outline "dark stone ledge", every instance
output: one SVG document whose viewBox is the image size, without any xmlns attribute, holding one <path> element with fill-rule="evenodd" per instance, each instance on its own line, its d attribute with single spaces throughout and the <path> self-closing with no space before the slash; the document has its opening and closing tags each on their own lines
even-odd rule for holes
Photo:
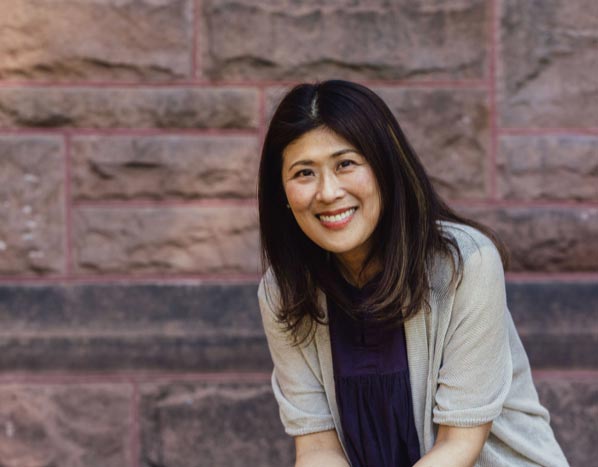
<svg viewBox="0 0 598 467">
<path fill-rule="evenodd" d="M 257 302 L 255 284 L 233 285 L 105 284 L 77 285 L 0 286 L 0 370 L 74 370 L 89 371 L 134 370 L 211 371 L 229 370 L 250 371 L 269 371 L 271 363 L 262 328 Z M 533 368 L 598 368 L 598 356 L 594 350 L 598 344 L 598 327 L 595 316 L 598 311 L 598 284 L 591 282 L 547 282 L 508 283 L 507 290 L 509 306 L 529 356 Z"/>
<path fill-rule="evenodd" d="M 559 367 L 570 368 L 598 368 L 598 355 L 595 350 L 598 346 L 598 283 L 589 281 L 577 282 L 545 281 L 547 282 L 520 282 L 507 284 L 507 298 L 509 307 L 533 368 Z"/>
</svg>

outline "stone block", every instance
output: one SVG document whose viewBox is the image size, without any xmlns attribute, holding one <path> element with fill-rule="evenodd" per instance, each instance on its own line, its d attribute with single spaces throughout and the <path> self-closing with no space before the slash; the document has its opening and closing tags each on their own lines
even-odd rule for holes
<svg viewBox="0 0 598 467">
<path fill-rule="evenodd" d="M 7 285 L 0 287 L 0 320 L 3 324 L 0 336 L 0 370 L 59 370 L 108 371 L 128 369 L 187 371 L 269 371 L 272 365 L 266 344 L 256 297 L 257 284 L 212 285 L 187 283 L 174 285 L 158 284 L 121 284 L 37 285 L 33 286 Z M 595 350 L 598 340 L 595 312 L 598 307 L 598 288 L 594 282 L 514 281 L 507 284 L 508 303 L 533 368 L 574 368 L 597 369 L 598 364 Z"/>
<path fill-rule="evenodd" d="M 184 199 L 221 198 L 252 198 L 256 196 L 259 150 L 256 138 L 251 136 L 163 136 L 141 137 L 111 137 L 92 136 L 74 138 L 72 145 L 73 177 L 72 192 L 75 200 L 114 199 L 126 200 L 140 198 L 160 200 L 176 198 Z"/>
<path fill-rule="evenodd" d="M 487 159 L 489 148 L 489 121 L 486 91 L 466 89 L 438 90 L 374 88 L 375 92 L 386 102 L 404 130 L 411 144 L 421 160 L 435 187 L 442 196 L 453 199 L 474 198 L 485 198 L 488 193 L 486 178 Z"/>
<path fill-rule="evenodd" d="M 529 358 L 532 368 L 583 368 L 598 369 L 598 355 L 595 351 L 598 345 L 598 283 L 593 281 L 563 282 L 549 281 L 512 281 L 507 283 L 507 297 L 508 305 Z"/>
<path fill-rule="evenodd" d="M 21 135 L 17 136 L 5 135 L 0 137 L 0 275 L 46 275 L 60 273 L 64 271 L 64 150 L 61 138 L 46 136 Z"/>
<path fill-rule="evenodd" d="M 129 465 L 129 431 L 131 426 L 130 411 L 131 389 L 124 385 L 95 384 L 91 385 L 26 385 L 6 384 L 0 386 L 0 423 L 3 428 L 0 438 L 0 462 L 7 467 L 46 467 L 59 465 L 73 467 L 107 467 Z"/>
<path fill-rule="evenodd" d="M 436 2 L 415 2 L 404 0 L 393 2 L 378 0 L 359 3 L 346 0 L 335 0 L 324 3 L 312 1 L 298 3 L 291 0 L 282 1 L 241 0 L 232 2 L 202 1 L 200 51 L 203 74 L 210 79 L 240 80 L 319 79 L 341 76 L 348 79 L 481 79 L 485 74 L 487 55 L 487 2 L 479 0 Z"/>
<path fill-rule="evenodd" d="M 508 127 L 572 127 L 577 128 L 598 127 L 598 108 L 595 104 L 598 91 L 598 62 L 596 58 L 596 43 L 598 39 L 598 11 L 594 0 L 550 0 L 539 2 L 526 2 L 515 0 L 502 1 L 501 36 L 502 62 L 499 75 L 500 109 L 501 125 Z"/>
<path fill-rule="evenodd" d="M 598 201 L 598 138 L 590 136 L 506 136 L 501 138 L 497 163 L 498 173 L 498 188 L 500 196 L 505 199 L 538 200 L 547 199 L 556 200 Z"/>
<path fill-rule="evenodd" d="M 218 285 L 205 285 L 189 283 L 173 285 L 146 284 L 142 285 L 122 284 L 37 285 L 33 286 L 7 285 L 0 287 L 0 320 L 3 324 L 0 333 L 0 371 L 28 370 L 110 371 L 117 370 L 220 371 L 228 370 L 269 371 L 271 364 L 257 303 L 257 288 L 256 284 Z"/>
<path fill-rule="evenodd" d="M 489 148 L 489 122 L 486 92 L 472 89 L 432 90 L 426 89 L 375 87 L 372 89 L 385 101 L 403 129 L 426 169 L 435 187 L 442 196 L 453 199 L 476 198 L 484 198 L 488 193 L 485 173 Z M 267 121 L 269 121 L 288 88 L 278 87 L 271 87 L 266 92 Z"/>
<path fill-rule="evenodd" d="M 75 87 L 71 88 L 3 87 L 0 91 L 0 127 L 31 127 L 116 128 L 228 128 L 257 129 L 258 111 L 258 94 L 256 90 L 227 87 L 219 88 L 188 88 L 182 87 L 160 88 L 91 88 Z"/>
<path fill-rule="evenodd" d="M 590 379 L 570 379 L 565 372 L 561 378 L 535 378 L 540 400 L 549 409 L 551 416 L 551 425 L 560 444 L 571 466 L 576 467 L 591 465 L 598 455 L 598 448 L 595 425 L 598 418 L 598 378 Z"/>
<path fill-rule="evenodd" d="M 255 208 L 246 206 L 223 206 L 184 207 L 110 208 L 99 207 L 77 208 L 73 214 L 74 244 L 76 255 L 75 273 L 80 274 L 126 273 L 133 276 L 140 273 L 257 274 L 259 270 L 258 220 Z"/>
<path fill-rule="evenodd" d="M 0 64 L 0 79 L 52 80 L 108 80 L 151 81 L 187 78 L 191 77 L 192 26 L 192 0 L 157 1 L 153 0 L 125 0 L 121 1 L 103 0 L 3 0 L 0 21 L 0 53 L 3 58 Z"/>
<path fill-rule="evenodd" d="M 598 209 L 581 207 L 530 207 L 494 208 L 468 207 L 470 208 L 457 209 L 465 215 L 485 224 L 494 229 L 506 243 L 512 254 L 510 271 L 574 272 L 579 271 L 594 272 L 598 270 Z"/>
<path fill-rule="evenodd" d="M 270 387 L 269 378 L 262 382 L 236 382 L 174 383 L 166 385 L 143 385 L 141 392 L 142 467 L 165 465 L 172 467 L 229 466 L 245 466 L 250 465 L 263 467 L 292 465 L 294 458 L 293 440 L 285 434 L 279 418 L 276 403 Z"/>
</svg>

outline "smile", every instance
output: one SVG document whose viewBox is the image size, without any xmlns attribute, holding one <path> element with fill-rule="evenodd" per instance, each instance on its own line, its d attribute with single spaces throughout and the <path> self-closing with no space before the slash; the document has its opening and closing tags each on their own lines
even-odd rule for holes
<svg viewBox="0 0 598 467">
<path fill-rule="evenodd" d="M 331 215 L 327 215 L 321 214 L 317 216 L 322 224 L 327 227 L 342 227 L 349 222 L 356 210 L 356 208 L 350 208 L 346 210 L 336 214 Z"/>
</svg>

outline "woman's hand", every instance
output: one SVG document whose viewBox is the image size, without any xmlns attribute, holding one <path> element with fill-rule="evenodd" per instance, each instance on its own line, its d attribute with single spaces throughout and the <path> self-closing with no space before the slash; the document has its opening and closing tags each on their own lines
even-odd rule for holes
<svg viewBox="0 0 598 467">
<path fill-rule="evenodd" d="M 417 462 L 413 467 L 472 467 L 477 459 L 489 434 L 492 422 L 483 425 L 464 428 L 444 425 L 440 425 L 435 443 L 432 449 Z"/>
<path fill-rule="evenodd" d="M 296 457 L 296 462 L 295 467 L 350 467 L 346 459 L 340 443 L 338 437 L 336 430 L 329 430 L 295 437 Z"/>
</svg>

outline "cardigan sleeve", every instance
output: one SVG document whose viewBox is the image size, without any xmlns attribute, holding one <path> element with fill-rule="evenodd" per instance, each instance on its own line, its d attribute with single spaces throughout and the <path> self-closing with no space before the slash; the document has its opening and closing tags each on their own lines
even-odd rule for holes
<svg viewBox="0 0 598 467">
<path fill-rule="evenodd" d="M 487 241 L 475 249 L 464 261 L 463 274 L 456 290 L 449 324 L 444 342 L 442 362 L 439 372 L 433 414 L 433 423 L 463 427 L 481 425 L 498 417 L 510 389 L 512 378 L 512 361 L 508 336 L 508 324 L 504 273 L 500 255 L 493 244 Z"/>
<path fill-rule="evenodd" d="M 272 388 L 279 407 L 279 413 L 287 435 L 296 436 L 333 429 L 334 427 L 333 419 L 324 389 L 321 371 L 314 342 L 294 346 L 276 319 L 275 310 L 277 306 L 277 288 L 264 278 L 260 283 L 258 294 L 260 310 L 270 352 L 274 367 L 272 374 Z"/>
</svg>

